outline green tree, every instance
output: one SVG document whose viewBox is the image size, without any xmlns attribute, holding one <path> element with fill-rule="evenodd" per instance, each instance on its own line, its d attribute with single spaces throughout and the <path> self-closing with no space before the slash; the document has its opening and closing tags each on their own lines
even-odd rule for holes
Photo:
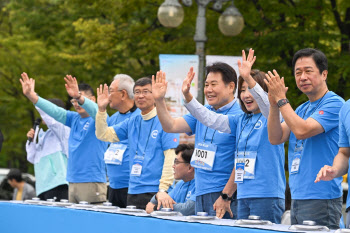
<svg viewBox="0 0 350 233">
<path fill-rule="evenodd" d="M 195 54 L 194 37 L 197 8 L 195 1 L 191 7 L 185 7 L 185 21 L 177 28 L 170 29 L 162 27 L 157 19 L 157 9 L 164 0 L 5 0 L 0 2 L 0 112 L 0 127 L 6 137 L 0 157 L 0 167 L 18 167 L 25 171 L 33 169 L 26 161 L 25 145 L 26 134 L 37 114 L 32 105 L 22 94 L 19 79 L 21 72 L 26 72 L 36 80 L 36 88 L 39 95 L 45 98 L 62 98 L 70 108 L 68 96 L 65 91 L 63 78 L 65 74 L 71 74 L 95 88 L 101 83 L 109 83 L 116 73 L 127 73 L 135 79 L 153 74 L 159 69 L 159 54 Z M 321 49 L 329 58 L 329 75 L 328 81 L 329 89 L 334 91 L 346 99 L 350 97 L 349 85 L 350 67 L 350 2 L 345 0 L 236 0 L 235 4 L 245 18 L 245 28 L 237 37 L 224 37 L 217 27 L 218 18 L 221 12 L 207 9 L 207 36 L 206 53 L 212 55 L 240 55 L 242 49 L 254 48 L 258 59 L 255 67 L 264 71 L 275 69 L 284 76 L 289 87 L 288 96 L 294 108 L 307 99 L 296 88 L 291 66 L 293 54 L 301 48 L 312 47 Z M 225 8 L 231 3 L 225 3 Z"/>
</svg>

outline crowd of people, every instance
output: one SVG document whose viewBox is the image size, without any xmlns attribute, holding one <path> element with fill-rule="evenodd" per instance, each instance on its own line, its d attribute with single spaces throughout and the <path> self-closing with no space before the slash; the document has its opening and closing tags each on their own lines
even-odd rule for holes
<svg viewBox="0 0 350 233">
<path fill-rule="evenodd" d="M 65 86 L 76 111 L 67 111 L 58 99 L 44 100 L 35 90 L 35 81 L 24 72 L 20 80 L 24 94 L 35 106 L 48 128 L 46 132 L 38 128 L 30 130 L 27 135 L 33 142 L 26 145 L 28 161 L 34 164 L 36 179 L 36 195 L 44 200 L 49 198 L 66 199 L 74 203 L 86 201 L 92 204 L 100 204 L 108 200 L 114 205 L 121 207 L 133 205 L 150 213 L 163 207 L 170 208 L 185 215 L 192 215 L 198 212 L 206 212 L 212 216 L 231 219 L 246 219 L 252 214 L 275 223 L 281 223 L 281 218 L 285 210 L 285 198 L 286 180 L 284 168 L 285 160 L 284 142 L 289 141 L 288 152 L 289 183 L 291 194 L 291 224 L 302 224 L 304 220 L 310 220 L 333 229 L 339 228 L 342 206 L 342 176 L 348 172 L 350 152 L 350 103 L 327 88 L 328 65 L 326 56 L 319 50 L 307 48 L 298 51 L 293 57 L 292 66 L 297 88 L 310 99 L 294 110 L 286 97 L 288 88 L 276 70 L 264 72 L 251 68 L 255 62 L 254 50 L 250 49 L 248 55 L 242 50 L 242 61 L 238 61 L 239 77 L 231 66 L 224 63 L 215 63 L 207 67 L 204 92 L 208 105 L 203 106 L 191 95 L 190 88 L 195 74 L 192 67 L 183 82 L 182 91 L 189 114 L 174 119 L 167 109 L 165 98 L 167 87 L 166 74 L 160 70 L 155 76 L 140 78 L 135 82 L 129 75 L 117 74 L 110 85 L 100 85 L 97 89 L 97 100 L 92 89 L 88 84 L 78 84 L 77 79 L 69 75 L 65 77 Z M 195 136 L 195 144 L 179 144 L 179 132 Z M 25 185 L 16 187 L 14 199 L 25 199 Z M 110 117 L 106 112 L 107 106 L 118 111 Z M 18 178 L 8 175 L 10 184 Z M 107 198 L 106 176 L 110 184 Z M 349 215 L 346 226 L 350 223 Z"/>
</svg>

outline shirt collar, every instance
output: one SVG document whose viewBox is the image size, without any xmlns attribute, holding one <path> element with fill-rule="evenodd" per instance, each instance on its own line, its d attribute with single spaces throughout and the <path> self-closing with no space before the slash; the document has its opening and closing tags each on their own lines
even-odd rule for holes
<svg viewBox="0 0 350 233">
<path fill-rule="evenodd" d="M 148 113 L 144 115 L 141 114 L 141 115 L 144 121 L 145 120 L 149 120 L 156 116 L 157 114 L 157 112 L 156 107 L 154 108 Z"/>
<path fill-rule="evenodd" d="M 216 110 L 215 111 L 214 107 L 210 106 L 210 110 L 212 110 L 216 112 L 221 112 L 229 109 L 230 108 L 236 103 L 237 99 L 238 98 L 234 98 L 233 101 L 232 101 L 229 103 Z"/>
</svg>

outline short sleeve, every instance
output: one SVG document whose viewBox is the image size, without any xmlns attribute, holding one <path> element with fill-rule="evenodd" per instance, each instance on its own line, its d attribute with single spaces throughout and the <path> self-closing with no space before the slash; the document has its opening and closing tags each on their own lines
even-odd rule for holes
<svg viewBox="0 0 350 233">
<path fill-rule="evenodd" d="M 179 143 L 179 134 L 175 133 L 167 133 L 163 131 L 162 140 L 162 150 L 165 151 L 169 149 L 172 149 L 177 147 Z"/>
<path fill-rule="evenodd" d="M 111 127 L 115 130 L 115 132 L 120 141 L 122 141 L 128 139 L 128 131 L 129 125 L 131 118 L 128 118 L 126 119 L 118 124 L 117 124 Z M 132 119 L 134 119 L 133 117 Z"/>
<path fill-rule="evenodd" d="M 73 122 L 74 117 L 78 114 L 78 113 L 70 111 L 68 111 L 67 110 L 66 119 L 65 125 L 69 127 L 71 127 Z"/>
<path fill-rule="evenodd" d="M 314 119 L 319 123 L 320 123 L 324 130 L 327 132 L 338 126 L 339 122 L 339 112 L 341 108 L 343 105 L 343 101 L 339 98 L 335 97 L 326 99 L 322 105 L 318 107 L 310 117 Z"/>
<path fill-rule="evenodd" d="M 198 122 L 196 118 L 192 115 L 191 114 L 187 114 L 183 116 L 184 119 L 187 123 L 191 129 L 192 132 L 188 132 L 186 133 L 190 136 L 194 134 L 196 134 L 196 130 L 197 122 Z"/>
<path fill-rule="evenodd" d="M 239 119 L 242 115 L 243 114 L 239 114 L 235 115 L 228 115 L 230 128 L 231 132 L 231 134 L 235 134 L 237 127 Z"/>
<path fill-rule="evenodd" d="M 339 121 L 339 141 L 338 146 L 341 147 L 350 147 L 349 134 L 348 136 L 347 130 L 347 126 L 350 133 L 350 107 L 349 109 L 350 105 L 348 104 L 347 104 L 340 110 Z"/>
</svg>

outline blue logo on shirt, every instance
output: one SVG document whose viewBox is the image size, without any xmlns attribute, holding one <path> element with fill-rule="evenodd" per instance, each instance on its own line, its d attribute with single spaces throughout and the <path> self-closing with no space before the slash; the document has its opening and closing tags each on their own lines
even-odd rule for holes
<svg viewBox="0 0 350 233">
<path fill-rule="evenodd" d="M 83 130 L 88 130 L 89 124 L 89 122 L 88 122 L 84 125 Z"/>
<path fill-rule="evenodd" d="M 151 133 L 152 138 L 156 138 L 158 134 L 158 130 L 156 130 L 152 131 L 152 135 Z"/>
<path fill-rule="evenodd" d="M 255 124 L 254 129 L 260 129 L 261 128 L 263 124 L 261 120 L 260 120 Z"/>
</svg>

